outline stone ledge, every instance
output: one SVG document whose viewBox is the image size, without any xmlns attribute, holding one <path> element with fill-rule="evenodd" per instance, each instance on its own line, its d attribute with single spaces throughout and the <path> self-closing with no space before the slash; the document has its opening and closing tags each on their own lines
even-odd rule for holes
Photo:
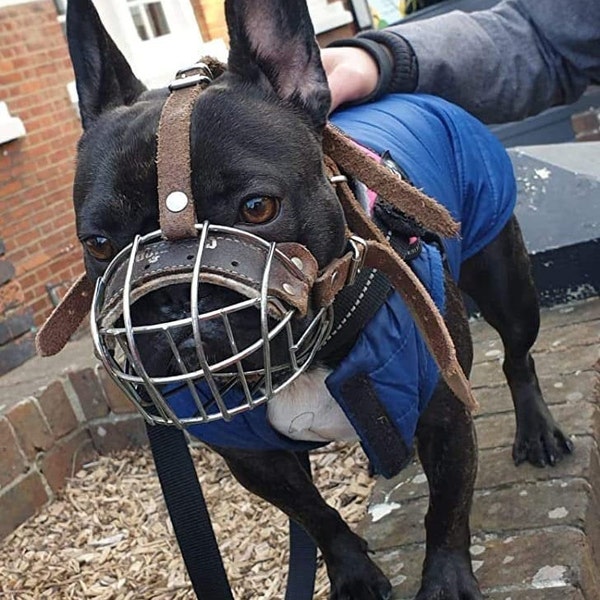
<svg viewBox="0 0 600 600">
<path fill-rule="evenodd" d="M 534 353 L 542 390 L 555 417 L 575 443 L 575 453 L 552 468 L 540 469 L 527 464 L 515 468 L 510 457 L 515 425 L 511 399 L 502 374 L 502 347 L 495 332 L 481 320 L 471 324 L 477 358 L 473 374 L 481 410 L 475 421 L 479 442 L 479 463 L 471 519 L 473 564 L 485 596 L 491 600 L 594 600 L 600 599 L 600 466 L 598 444 L 600 437 L 600 396 L 599 361 L 600 299 L 543 311 L 541 332 Z M 394 599 L 414 598 L 420 578 L 424 549 L 423 519 L 428 505 L 428 485 L 419 464 L 415 461 L 393 480 L 378 480 L 371 498 L 368 515 L 358 528 L 394 585 Z"/>
</svg>

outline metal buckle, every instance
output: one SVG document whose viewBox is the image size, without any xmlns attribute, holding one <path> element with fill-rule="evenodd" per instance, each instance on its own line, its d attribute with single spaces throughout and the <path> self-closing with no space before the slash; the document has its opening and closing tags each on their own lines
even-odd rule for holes
<svg viewBox="0 0 600 600">
<path fill-rule="evenodd" d="M 352 285 L 355 281 L 356 277 L 362 268 L 363 268 L 368 248 L 367 243 L 363 238 L 353 235 L 348 240 L 351 246 L 353 254 L 352 261 L 348 273 L 346 285 Z"/>
<path fill-rule="evenodd" d="M 210 83 L 213 79 L 213 75 L 209 66 L 202 62 L 198 62 L 188 67 L 181 69 L 177 72 L 176 77 L 168 86 L 170 91 L 181 89 L 204 83 Z"/>
</svg>

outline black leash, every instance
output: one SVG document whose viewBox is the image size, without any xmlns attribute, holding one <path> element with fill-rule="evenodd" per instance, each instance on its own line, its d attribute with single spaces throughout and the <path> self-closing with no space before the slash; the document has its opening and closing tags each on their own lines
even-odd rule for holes
<svg viewBox="0 0 600 600">
<path fill-rule="evenodd" d="M 313 597 L 316 572 L 317 548 L 311 537 L 307 534 L 306 530 L 290 518 L 289 523 L 289 559 L 287 585 L 285 600 L 311 600 Z M 312 479 L 309 451 L 296 453 L 301 464 L 308 475 Z"/>
<path fill-rule="evenodd" d="M 195 594 L 199 600 L 233 600 L 232 594 L 200 484 L 194 466 L 184 432 L 173 426 L 147 425 L 148 437 L 162 490 L 175 533 Z M 316 568 L 316 545 L 301 526 L 290 520 L 290 554 L 286 596 L 284 600 L 311 600 L 313 596 Z M 310 477 L 310 464 L 308 452 L 296 453 L 302 465 Z"/>
</svg>

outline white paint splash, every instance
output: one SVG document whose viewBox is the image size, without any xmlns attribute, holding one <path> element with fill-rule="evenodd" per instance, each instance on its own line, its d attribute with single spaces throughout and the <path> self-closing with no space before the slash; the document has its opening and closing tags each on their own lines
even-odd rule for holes
<svg viewBox="0 0 600 600">
<path fill-rule="evenodd" d="M 543 589 L 564 586 L 567 582 L 565 578 L 567 573 L 567 567 L 558 565 L 553 566 L 545 566 L 538 570 L 538 571 L 534 576 L 532 580 L 532 587 L 539 589 Z"/>
<path fill-rule="evenodd" d="M 551 171 L 548 169 L 544 167 L 545 168 L 535 169 L 534 171 L 538 178 L 545 180 L 549 179 L 551 175 Z"/>
<path fill-rule="evenodd" d="M 425 474 L 419 474 L 412 478 L 412 483 L 418 484 L 422 484 L 427 482 L 427 479 Z"/>
<path fill-rule="evenodd" d="M 560 519 L 566 517 L 569 513 L 569 511 L 564 507 L 559 507 L 557 508 L 552 510 L 548 512 L 548 517 L 551 519 Z"/>
<path fill-rule="evenodd" d="M 481 567 L 484 563 L 484 561 L 474 560 L 472 562 L 472 568 L 474 573 L 476 573 Z"/>
<path fill-rule="evenodd" d="M 394 502 L 384 503 L 375 504 L 369 507 L 368 512 L 371 516 L 372 522 L 374 523 L 380 520 L 395 510 L 401 508 L 401 504 Z"/>
<path fill-rule="evenodd" d="M 405 576 L 400 574 L 390 580 L 390 584 L 394 587 L 398 586 L 404 582 L 408 578 Z"/>
</svg>

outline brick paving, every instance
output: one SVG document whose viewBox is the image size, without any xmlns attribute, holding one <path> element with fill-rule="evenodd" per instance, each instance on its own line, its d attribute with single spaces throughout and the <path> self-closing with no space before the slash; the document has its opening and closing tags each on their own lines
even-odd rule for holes
<svg viewBox="0 0 600 600">
<path fill-rule="evenodd" d="M 542 469 L 528 465 L 512 466 L 511 449 L 515 426 L 511 399 L 501 371 L 502 345 L 496 333 L 482 321 L 471 323 L 476 356 L 472 379 L 481 407 L 476 423 L 479 445 L 479 469 L 471 521 L 473 537 L 472 553 L 474 568 L 487 598 L 491 600 L 600 600 L 600 465 L 598 447 L 600 428 L 598 365 L 600 343 L 600 298 L 586 302 L 543 310 L 541 330 L 534 355 L 542 389 L 556 419 L 577 445 L 575 453 L 555 467 Z M 427 484 L 421 469 L 415 462 L 393 480 L 377 482 L 371 501 L 369 515 L 360 529 L 393 584 L 395 600 L 413 598 L 418 588 L 424 551 L 423 517 L 427 507 Z"/>
<path fill-rule="evenodd" d="M 502 345 L 496 334 L 481 320 L 471 323 L 476 352 L 472 380 L 482 408 L 476 420 L 480 451 L 479 468 L 472 518 L 474 568 L 489 600 L 600 600 L 600 462 L 598 450 L 600 427 L 598 364 L 600 343 L 600 298 L 542 311 L 542 327 L 534 355 L 544 394 L 556 419 L 577 444 L 575 454 L 553 468 L 539 469 L 526 465 L 514 468 L 510 455 L 515 426 L 511 400 L 501 372 Z M 144 426 L 93 359 L 89 337 L 71 342 L 59 356 L 48 359 L 34 359 L 0 379 L 0 539 L 54 498 L 68 476 L 95 455 L 145 443 Z M 413 598 L 419 582 L 424 546 L 423 516 L 427 505 L 427 484 L 418 464 L 412 464 L 394 480 L 377 482 L 371 502 L 371 513 L 360 527 L 394 586 L 396 600 Z"/>
</svg>

